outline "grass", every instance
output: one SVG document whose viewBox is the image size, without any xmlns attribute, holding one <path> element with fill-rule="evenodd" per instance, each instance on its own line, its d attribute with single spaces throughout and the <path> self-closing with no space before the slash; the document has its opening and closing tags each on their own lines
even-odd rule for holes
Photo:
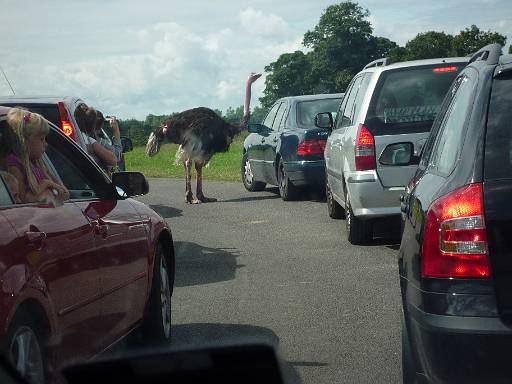
<svg viewBox="0 0 512 384">
<path fill-rule="evenodd" d="M 158 154 L 151 158 L 146 156 L 145 151 L 145 147 L 135 147 L 132 152 L 125 153 L 126 170 L 142 172 L 147 177 L 157 177 L 184 178 L 185 174 L 185 170 L 183 165 L 175 165 L 175 155 L 178 145 L 172 144 L 164 144 L 161 148 Z M 203 178 L 207 180 L 232 181 L 240 181 L 240 170 L 242 157 L 243 141 L 243 137 L 237 137 L 230 147 L 228 152 L 215 154 L 210 161 L 208 167 L 203 169 Z M 195 178 L 195 171 L 193 168 L 193 174 Z"/>
</svg>

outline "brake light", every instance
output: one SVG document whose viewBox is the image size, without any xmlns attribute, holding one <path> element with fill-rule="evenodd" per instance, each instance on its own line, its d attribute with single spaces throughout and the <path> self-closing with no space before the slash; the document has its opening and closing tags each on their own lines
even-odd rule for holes
<svg viewBox="0 0 512 384">
<path fill-rule="evenodd" d="M 374 137 L 365 125 L 360 124 L 359 129 L 356 140 L 355 151 L 355 163 L 357 171 L 371 170 L 376 169 L 376 159 L 375 142 Z"/>
<path fill-rule="evenodd" d="M 428 211 L 423 242 L 422 263 L 422 277 L 450 278 L 491 278 L 491 272 L 483 205 L 483 188 L 481 182 L 465 186 L 435 201 Z"/>
<path fill-rule="evenodd" d="M 298 145 L 298 147 L 297 154 L 302 156 L 307 155 L 312 155 L 323 154 L 326 145 L 326 141 L 325 139 L 322 139 L 318 140 L 306 140 Z"/>
<path fill-rule="evenodd" d="M 433 68 L 433 70 L 432 71 L 436 73 L 442 73 L 453 72 L 457 71 L 458 68 L 455 66 L 450 66 L 448 67 L 443 67 Z"/>
<path fill-rule="evenodd" d="M 65 106 L 64 102 L 58 102 L 58 106 L 61 122 L 61 128 L 65 135 L 74 139 L 75 139 L 75 136 L 73 127 L 70 121 L 69 115 Z"/>
</svg>

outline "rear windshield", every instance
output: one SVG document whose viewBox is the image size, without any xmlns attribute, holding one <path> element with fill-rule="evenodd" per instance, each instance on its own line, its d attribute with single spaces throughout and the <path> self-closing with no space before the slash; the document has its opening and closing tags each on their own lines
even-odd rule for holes
<svg viewBox="0 0 512 384">
<path fill-rule="evenodd" d="M 387 71 L 381 74 L 370 104 L 365 123 L 374 135 L 381 135 L 424 132 L 430 131 L 431 125 L 439 110 L 445 95 L 456 76 L 464 67 L 466 63 L 449 63 L 451 64 L 425 66 Z"/>
<path fill-rule="evenodd" d="M 333 116 L 333 121 L 335 121 L 336 113 L 339 108 L 341 102 L 341 98 L 334 98 L 330 99 L 326 99 L 307 101 L 299 102 L 297 105 L 297 117 L 298 125 L 303 126 L 308 126 L 315 127 L 315 117 L 318 113 L 327 112 L 331 112 Z"/>
<path fill-rule="evenodd" d="M 512 75 L 510 73 L 503 77 L 494 79 L 492 87 L 491 98 L 489 107 L 486 138 L 485 159 L 485 180 L 508 179 L 512 179 Z"/>
<path fill-rule="evenodd" d="M 43 104 L 21 103 L 2 103 L 2 105 L 12 107 L 18 106 L 27 109 L 32 112 L 38 113 L 54 124 L 58 127 L 62 126 L 61 125 L 60 115 L 56 104 Z"/>
</svg>

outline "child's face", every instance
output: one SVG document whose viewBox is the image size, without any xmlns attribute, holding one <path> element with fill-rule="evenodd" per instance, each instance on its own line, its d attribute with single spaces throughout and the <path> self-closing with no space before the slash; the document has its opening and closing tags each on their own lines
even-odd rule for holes
<svg viewBox="0 0 512 384">
<path fill-rule="evenodd" d="M 29 156 L 31 160 L 36 160 L 40 159 L 45 151 L 47 145 L 46 140 L 46 134 L 35 134 L 29 137 L 28 144 L 28 148 Z"/>
</svg>

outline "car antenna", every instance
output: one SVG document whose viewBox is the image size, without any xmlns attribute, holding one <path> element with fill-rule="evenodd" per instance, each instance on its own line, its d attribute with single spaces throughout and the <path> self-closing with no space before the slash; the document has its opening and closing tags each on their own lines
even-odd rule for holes
<svg viewBox="0 0 512 384">
<path fill-rule="evenodd" d="M 15 95 L 16 95 L 14 90 L 12 86 L 3 69 L 1 65 L 0 66 L 0 70 L 1 70 L 3 75 L 11 90 L 14 96 Z"/>
</svg>

